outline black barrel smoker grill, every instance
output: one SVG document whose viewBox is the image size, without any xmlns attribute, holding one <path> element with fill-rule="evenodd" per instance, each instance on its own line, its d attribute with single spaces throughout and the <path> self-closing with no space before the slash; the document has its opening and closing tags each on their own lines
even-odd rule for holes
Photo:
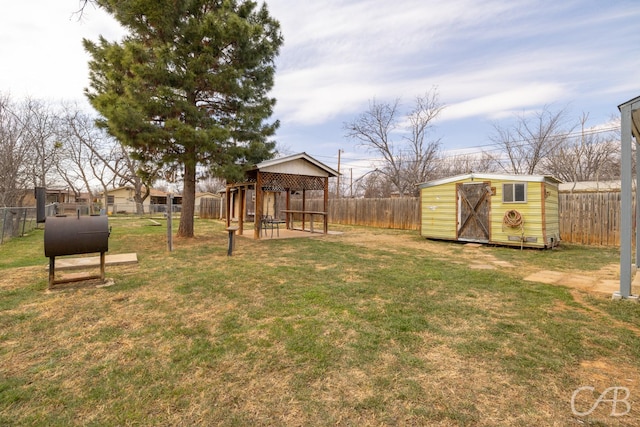
<svg viewBox="0 0 640 427">
<path fill-rule="evenodd" d="M 56 284 L 96 279 L 104 281 L 105 271 L 105 254 L 108 250 L 108 240 L 110 233 L 107 216 L 102 215 L 80 216 L 78 212 L 78 216 L 55 216 L 47 217 L 45 222 L 44 241 L 45 256 L 49 258 L 49 289 Z M 69 278 L 55 281 L 55 258 L 59 256 L 83 254 L 100 252 L 100 274 Z"/>
</svg>

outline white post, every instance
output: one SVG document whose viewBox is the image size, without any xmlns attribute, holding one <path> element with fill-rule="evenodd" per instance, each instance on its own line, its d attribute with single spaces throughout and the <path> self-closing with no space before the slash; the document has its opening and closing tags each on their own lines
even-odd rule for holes
<svg viewBox="0 0 640 427">
<path fill-rule="evenodd" d="M 632 243 L 634 235 L 632 220 L 633 216 L 632 197 L 632 108 L 633 101 L 619 106 L 621 114 L 621 225 L 620 248 L 620 288 L 619 293 L 621 298 L 627 298 L 631 295 Z"/>
</svg>

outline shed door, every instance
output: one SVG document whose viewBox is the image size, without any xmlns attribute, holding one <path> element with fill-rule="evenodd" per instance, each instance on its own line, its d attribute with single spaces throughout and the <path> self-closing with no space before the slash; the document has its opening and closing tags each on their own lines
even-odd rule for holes
<svg viewBox="0 0 640 427">
<path fill-rule="evenodd" d="M 490 227 L 489 222 L 491 187 L 487 181 L 482 183 L 461 183 L 457 185 L 458 205 L 458 225 L 457 232 L 459 240 L 464 240 L 482 242 L 488 242 L 490 238 Z"/>
</svg>

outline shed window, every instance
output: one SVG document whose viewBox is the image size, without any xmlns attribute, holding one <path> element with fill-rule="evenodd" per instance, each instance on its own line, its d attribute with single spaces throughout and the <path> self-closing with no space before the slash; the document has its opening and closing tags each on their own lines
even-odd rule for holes
<svg viewBox="0 0 640 427">
<path fill-rule="evenodd" d="M 526 202 L 526 183 L 504 183 L 503 186 L 503 202 L 508 203 Z"/>
<path fill-rule="evenodd" d="M 107 204 L 109 205 L 113 205 L 115 201 L 115 196 L 113 195 L 107 195 Z"/>
</svg>

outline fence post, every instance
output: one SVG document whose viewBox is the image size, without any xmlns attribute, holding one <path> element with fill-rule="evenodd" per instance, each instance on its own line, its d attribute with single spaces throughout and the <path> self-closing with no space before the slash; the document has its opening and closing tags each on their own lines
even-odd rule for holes
<svg viewBox="0 0 640 427">
<path fill-rule="evenodd" d="M 23 221 L 22 232 L 21 236 L 24 236 L 25 232 L 26 223 L 27 217 L 27 210 L 25 207 L 24 212 L 24 216 Z"/>
<path fill-rule="evenodd" d="M 6 217 L 8 209 L 5 208 L 4 211 L 3 220 L 1 229 L 0 240 L 0 244 L 2 244 L 4 239 L 4 235 L 6 224 Z"/>
<path fill-rule="evenodd" d="M 170 253 L 172 250 L 172 215 L 173 195 L 169 194 L 167 198 L 168 203 L 167 204 L 167 248 Z"/>
</svg>

